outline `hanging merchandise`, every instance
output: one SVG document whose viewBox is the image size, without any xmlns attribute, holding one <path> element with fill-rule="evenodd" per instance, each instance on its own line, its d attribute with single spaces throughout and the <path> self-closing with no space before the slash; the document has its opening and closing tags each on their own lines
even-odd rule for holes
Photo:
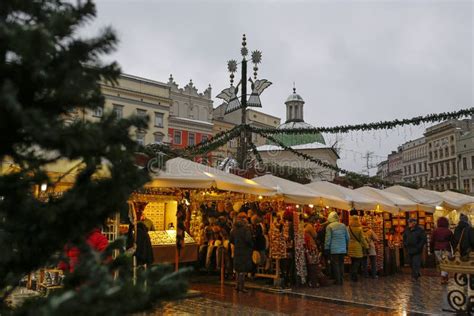
<svg viewBox="0 0 474 316">
<path fill-rule="evenodd" d="M 298 212 L 293 212 L 294 237 L 295 251 L 295 257 L 296 275 L 300 278 L 301 284 L 305 284 L 307 277 L 307 269 L 305 253 L 304 249 L 304 230 L 303 223 L 300 224 L 299 216 L 300 216 Z"/>
</svg>

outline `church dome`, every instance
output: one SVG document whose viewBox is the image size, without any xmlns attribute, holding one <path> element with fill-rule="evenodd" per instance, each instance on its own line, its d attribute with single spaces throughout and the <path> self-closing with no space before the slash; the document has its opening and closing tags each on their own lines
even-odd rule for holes
<svg viewBox="0 0 474 316">
<path fill-rule="evenodd" d="M 304 102 L 303 98 L 298 94 L 296 92 L 292 92 L 294 93 L 290 94 L 285 102 L 285 104 L 289 102 L 293 102 L 295 101 L 300 102 Z"/>
<path fill-rule="evenodd" d="M 315 128 L 310 124 L 304 122 L 303 106 L 305 102 L 301 96 L 296 93 L 296 88 L 293 88 L 293 93 L 289 96 L 285 102 L 287 109 L 287 121 L 277 128 L 281 130 L 288 129 L 304 129 Z M 287 146 L 293 146 L 300 145 L 317 143 L 325 145 L 326 144 L 323 136 L 319 133 L 287 134 L 289 133 L 279 133 L 274 135 L 275 138 Z"/>
</svg>

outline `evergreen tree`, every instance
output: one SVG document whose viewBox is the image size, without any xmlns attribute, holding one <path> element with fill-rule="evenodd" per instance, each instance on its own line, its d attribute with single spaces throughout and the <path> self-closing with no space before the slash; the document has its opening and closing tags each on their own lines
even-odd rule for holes
<svg viewBox="0 0 474 316">
<path fill-rule="evenodd" d="M 68 123 L 66 119 L 75 111 L 90 111 L 103 106 L 104 100 L 99 86 L 99 81 L 116 83 L 120 70 L 116 63 L 103 63 L 99 57 L 114 51 L 118 40 L 111 29 L 106 28 L 97 37 L 83 38 L 77 34 L 80 27 L 95 17 L 96 9 L 92 1 L 33 0 L 1 0 L 0 12 L 0 162 L 11 161 L 18 167 L 14 172 L 0 173 L 0 315 L 9 312 L 4 300 L 25 275 L 41 267 L 56 263 L 55 254 L 60 253 L 67 241 L 77 245 L 81 248 L 81 264 L 72 275 L 67 277 L 64 290 L 47 298 L 28 303 L 15 313 L 36 315 L 95 314 L 120 314 L 148 308 L 159 299 L 185 291 L 186 286 L 181 273 L 173 273 L 166 268 L 158 267 L 140 274 L 138 284 L 134 285 L 126 268 L 131 266 L 123 255 L 107 265 L 101 265 L 102 260 L 84 244 L 84 237 L 92 229 L 104 222 L 106 218 L 124 207 L 131 192 L 144 184 L 149 179 L 145 171 L 139 171 L 134 164 L 134 153 L 140 148 L 129 136 L 130 128 L 146 128 L 146 122 L 138 118 L 118 119 L 109 113 L 99 122 L 75 121 Z M 74 184 L 62 196 L 52 196 L 46 200 L 39 200 L 34 193 L 34 188 L 44 183 L 54 186 L 54 180 L 46 173 L 45 165 L 65 159 L 83 162 Z M 105 163 L 110 175 L 104 178 L 94 177 Z M 103 256 L 110 255 L 111 249 L 121 247 L 115 243 Z M 112 271 L 118 271 L 119 278 L 114 280 Z"/>
</svg>

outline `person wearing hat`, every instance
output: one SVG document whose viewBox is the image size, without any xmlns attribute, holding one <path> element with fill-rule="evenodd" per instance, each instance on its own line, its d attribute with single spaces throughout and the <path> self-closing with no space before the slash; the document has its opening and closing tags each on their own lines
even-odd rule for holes
<svg viewBox="0 0 474 316">
<path fill-rule="evenodd" d="M 408 227 L 405 231 L 403 235 L 403 240 L 404 246 L 407 250 L 410 260 L 412 272 L 412 278 L 417 281 L 420 276 L 421 256 L 424 246 L 426 243 L 427 239 L 425 231 L 417 225 L 417 220 L 411 217 L 408 221 Z"/>
<path fill-rule="evenodd" d="M 248 292 L 244 287 L 245 278 L 245 274 L 252 272 L 253 266 L 252 258 L 253 244 L 252 232 L 247 220 L 247 214 L 241 211 L 238 215 L 230 234 L 230 243 L 234 245 L 234 269 L 237 273 L 235 290 L 242 292 Z"/>
</svg>

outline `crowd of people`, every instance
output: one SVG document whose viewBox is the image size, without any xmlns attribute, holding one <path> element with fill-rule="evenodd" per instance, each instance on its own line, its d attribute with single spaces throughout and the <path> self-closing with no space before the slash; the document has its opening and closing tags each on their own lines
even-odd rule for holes
<svg viewBox="0 0 474 316">
<path fill-rule="evenodd" d="M 272 259 L 279 259 L 281 286 L 288 287 L 305 284 L 311 287 L 317 287 L 329 284 L 329 279 L 333 279 L 335 285 L 343 285 L 344 279 L 345 263 L 349 263 L 346 258 L 350 258 L 349 280 L 357 283 L 361 277 L 378 279 L 376 243 L 382 242 L 370 227 L 363 216 L 356 211 L 351 211 L 347 226 L 340 219 L 339 213 L 335 211 L 315 221 L 303 217 L 304 213 L 300 214 L 302 231 L 298 231 L 298 225 L 294 225 L 294 211 L 264 213 L 247 208 L 239 212 L 230 212 L 228 216 L 222 216 L 210 220 L 206 228 L 206 242 L 201 245 L 200 257 L 201 265 L 207 269 L 220 269 L 221 259 L 225 260 L 225 273 L 230 279 L 235 272 L 236 290 L 245 292 L 244 283 L 246 277 L 254 275 L 259 269 L 264 272 L 275 268 L 272 264 Z M 430 246 L 438 261 L 445 252 L 451 253 L 458 248 L 465 257 L 474 245 L 474 232 L 466 215 L 461 215 L 460 221 L 454 232 L 450 232 L 448 218 L 442 217 L 437 220 L 437 228 L 433 231 Z M 403 235 L 403 241 L 412 271 L 413 280 L 419 280 L 422 254 L 427 244 L 427 237 L 424 229 L 417 225 L 417 220 L 411 218 Z M 306 281 L 302 281 L 301 274 L 298 273 L 298 254 L 299 248 L 296 243 L 301 232 L 306 275 Z M 441 281 L 444 285 L 448 280 L 447 272 L 441 272 Z"/>
<path fill-rule="evenodd" d="M 203 234 L 200 238 L 199 266 L 206 271 L 221 270 L 221 260 L 224 260 L 225 274 L 229 279 L 235 275 L 237 291 L 246 291 L 243 285 L 246 276 L 253 276 L 257 271 L 264 272 L 275 271 L 274 258 L 279 260 L 281 287 L 288 287 L 305 284 L 310 287 L 326 286 L 331 278 L 340 286 L 343 282 L 345 256 L 351 257 L 351 280 L 357 282 L 360 276 L 377 278 L 376 251 L 375 243 L 380 240 L 360 215 L 352 215 L 347 226 L 341 222 L 338 213 L 334 211 L 327 216 L 314 220 L 306 216 L 304 212 L 298 212 L 288 209 L 279 212 L 268 209 L 261 211 L 251 207 L 241 208 L 239 212 L 233 211 L 220 213 L 208 218 L 204 225 Z M 301 262 L 304 262 L 304 274 L 301 270 Z"/>
</svg>

